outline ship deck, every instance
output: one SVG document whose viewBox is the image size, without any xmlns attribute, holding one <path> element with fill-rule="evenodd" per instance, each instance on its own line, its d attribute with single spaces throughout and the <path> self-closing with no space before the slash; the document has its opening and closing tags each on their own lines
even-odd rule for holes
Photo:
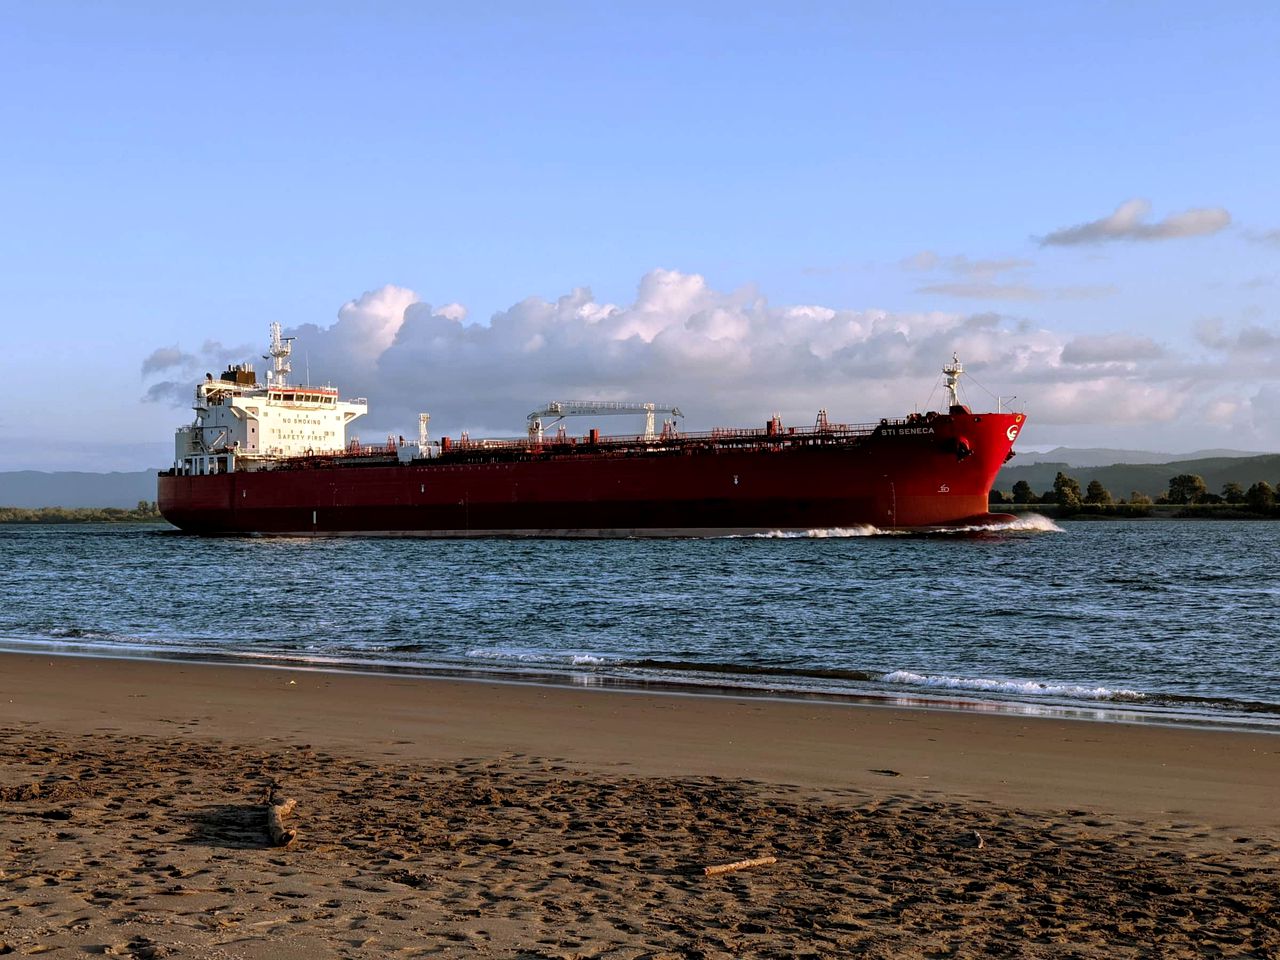
<svg viewBox="0 0 1280 960">
<path fill-rule="evenodd" d="M 928 415 L 913 416 L 906 418 L 859 424 L 833 424 L 811 428 L 714 429 L 709 431 L 668 433 L 649 438 L 634 435 L 601 437 L 558 435 L 537 440 L 525 437 L 488 439 L 448 438 L 442 442 L 438 455 L 407 461 L 414 464 L 465 465 L 532 462 L 584 458 L 647 458 L 750 451 L 764 452 L 806 448 L 855 447 L 880 431 L 929 430 L 935 417 Z M 300 470 L 333 467 L 389 466 L 401 462 L 396 443 L 366 445 L 355 443 L 340 453 L 288 457 L 239 455 L 240 469 Z M 172 469 L 161 474 L 174 475 Z"/>
</svg>

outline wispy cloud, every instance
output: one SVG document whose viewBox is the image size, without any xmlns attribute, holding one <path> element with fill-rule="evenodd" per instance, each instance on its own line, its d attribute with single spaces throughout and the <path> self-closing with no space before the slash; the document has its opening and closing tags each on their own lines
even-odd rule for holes
<svg viewBox="0 0 1280 960">
<path fill-rule="evenodd" d="M 1093 299 L 1109 296 L 1117 292 L 1115 285 L 1074 286 L 1051 288 L 1039 288 L 1024 284 L 1004 284 L 978 281 L 932 284 L 917 288 L 915 292 L 974 299 L 1013 301 L 1067 300 Z"/>
<path fill-rule="evenodd" d="M 1254 230 L 1245 231 L 1244 235 L 1249 240 L 1253 242 L 1269 246 L 1280 247 L 1280 229 L 1273 229 L 1264 231 Z"/>
<path fill-rule="evenodd" d="M 1050 299 L 1059 300 L 1075 300 L 1096 299 L 1111 296 L 1119 292 L 1119 287 L 1113 284 L 1096 284 L 1051 288 L 1049 292 Z"/>
<path fill-rule="evenodd" d="M 1166 355 L 1166 349 L 1150 338 L 1118 334 L 1102 335 L 1084 335 L 1075 337 L 1064 345 L 1060 358 L 1064 364 L 1081 365 L 1132 363 L 1136 361 L 1158 359 Z"/>
<path fill-rule="evenodd" d="M 1096 298 L 1113 294 L 1117 288 L 1109 285 L 1046 288 L 1032 284 L 1025 279 L 1025 273 L 1035 265 L 1031 260 L 1015 257 L 973 259 L 965 255 L 940 255 L 931 250 L 922 250 L 898 262 L 900 267 L 911 272 L 954 276 L 952 280 L 940 279 L 917 287 L 915 292 L 921 294 L 993 301 L 1023 302 Z"/>
<path fill-rule="evenodd" d="M 933 294 L 964 298 L 1013 301 L 1031 301 L 1044 299 L 1046 295 L 1044 291 L 1022 284 L 1002 284 L 990 282 L 954 282 L 925 285 L 917 288 L 916 293 Z"/>
<path fill-rule="evenodd" d="M 1246 323 L 1234 329 L 1229 329 L 1227 324 L 1220 318 L 1206 318 L 1197 324 L 1194 332 L 1197 340 L 1206 347 L 1231 354 L 1246 354 L 1255 358 L 1268 351 L 1276 351 L 1278 355 L 1272 359 L 1280 360 L 1280 329 L 1270 329 L 1263 325 Z"/>
<path fill-rule="evenodd" d="M 942 256 L 931 250 L 922 250 L 900 261 L 900 266 L 908 270 L 922 272 L 946 271 L 962 277 L 978 280 L 989 280 L 1007 272 L 1029 268 L 1034 265 L 1032 261 L 1015 257 L 973 260 L 962 254 L 958 255 Z"/>
<path fill-rule="evenodd" d="M 1119 205 L 1113 213 L 1103 218 L 1051 232 L 1038 240 L 1042 246 L 1094 244 L 1118 240 L 1149 241 L 1208 235 L 1219 232 L 1231 223 L 1231 215 L 1224 208 L 1198 208 L 1171 215 L 1160 221 L 1147 222 L 1151 204 L 1146 199 L 1131 199 Z"/>
</svg>

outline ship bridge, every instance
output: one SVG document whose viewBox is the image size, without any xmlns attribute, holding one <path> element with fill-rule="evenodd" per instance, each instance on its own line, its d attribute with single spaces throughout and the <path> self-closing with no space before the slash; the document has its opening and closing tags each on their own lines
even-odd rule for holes
<svg viewBox="0 0 1280 960">
<path fill-rule="evenodd" d="M 265 358 L 272 361 L 264 386 L 258 382 L 252 363 L 230 365 L 217 379 L 210 374 L 195 389 L 193 422 L 178 429 L 175 438 L 175 469 L 182 474 L 207 474 L 255 468 L 265 462 L 286 457 L 339 453 L 347 447 L 346 426 L 368 411 L 365 398 L 342 400 L 332 387 L 289 384 L 291 338 L 282 337 L 279 323 L 272 323 L 270 349 Z"/>
</svg>

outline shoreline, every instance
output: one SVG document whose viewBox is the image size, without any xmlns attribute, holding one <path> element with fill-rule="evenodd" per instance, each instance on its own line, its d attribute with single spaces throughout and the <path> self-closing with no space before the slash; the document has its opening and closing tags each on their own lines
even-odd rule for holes
<svg viewBox="0 0 1280 960">
<path fill-rule="evenodd" d="M 1280 953 L 1280 837 L 1272 802 L 1280 792 L 1280 740 L 1270 734 L 902 708 L 219 665 L 2 653 L 0 657 L 0 873 L 6 889 L 0 951 L 274 960 L 371 955 L 634 960 L 698 956 L 923 957 L 977 954 L 1039 958 L 1250 957 Z M 287 849 L 271 844 L 263 800 L 274 786 L 298 802 L 287 823 L 299 836 Z M 712 877 L 705 867 L 764 857 L 759 867 Z"/>
<path fill-rule="evenodd" d="M 925 780 L 931 789 L 980 793 L 996 803 L 1051 804 L 1073 782 L 1089 782 L 1095 803 L 1140 804 L 1139 812 L 1158 813 L 1169 795 L 1243 823 L 1271 823 L 1259 806 L 1239 799 L 1265 788 L 1280 796 L 1280 741 L 1273 733 L 1204 726 L 1122 723 L 910 704 L 841 702 L 750 695 L 562 685 L 285 667 L 0 652 L 0 724 L 74 733 L 92 731 L 103 716 L 112 718 L 109 729 L 139 735 L 166 733 L 165 726 L 181 726 L 193 737 L 244 740 L 272 728 L 276 740 L 294 737 L 359 751 L 377 739 L 391 756 L 439 759 L 461 742 L 527 754 L 573 753 L 593 764 L 623 765 L 657 775 L 749 776 L 821 786 L 878 784 L 881 770 L 902 766 L 901 777 Z M 1094 752 L 1107 762 L 1125 762 L 1113 781 L 1092 768 Z M 585 714 L 593 720 L 590 734 L 578 729 L 578 718 Z M 439 739 L 446 730 L 467 730 L 467 737 Z"/>
<path fill-rule="evenodd" d="M 199 664 L 431 680 L 503 683 L 561 688 L 704 697 L 743 697 L 773 702 L 824 703 L 835 706 L 937 710 L 1026 717 L 1280 734 L 1280 713 L 1254 701 L 1233 701 L 1234 711 L 1220 707 L 1218 713 L 1169 706 L 1165 697 L 1145 695 L 1152 701 L 1144 706 L 1126 699 L 1072 702 L 1067 696 L 1019 699 L 1013 695 L 984 697 L 962 686 L 936 688 L 908 686 L 901 690 L 884 687 L 865 690 L 773 685 L 727 668 L 710 670 L 707 674 L 742 678 L 742 682 L 697 681 L 691 677 L 624 675 L 627 664 L 619 662 L 613 672 L 546 667 L 487 667 L 380 660 L 345 660 L 276 653 L 256 654 L 240 650 L 200 650 L 137 646 L 114 648 L 67 640 L 26 641 L 0 638 L 0 656 L 45 656 L 161 663 Z M 1214 704 L 1211 699 L 1182 698 L 1188 703 Z M 872 683 L 877 679 L 869 674 L 858 681 Z M 805 674 L 795 674 L 794 679 L 814 679 Z M 671 667 L 678 674 L 681 665 Z"/>
<path fill-rule="evenodd" d="M 1020 503 L 992 503 L 990 508 L 1017 516 L 1038 515 L 1054 521 L 1171 521 L 1175 520 L 1244 521 L 1263 521 L 1280 519 L 1280 510 L 1273 508 L 1266 511 L 1258 511 L 1234 504 L 1098 504 L 1086 503 L 1076 508 L 1067 508 L 1055 503 L 1024 504 Z"/>
</svg>

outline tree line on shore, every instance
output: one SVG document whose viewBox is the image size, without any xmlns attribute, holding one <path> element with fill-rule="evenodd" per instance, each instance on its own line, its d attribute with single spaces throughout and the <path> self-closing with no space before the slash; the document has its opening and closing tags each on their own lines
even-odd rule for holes
<svg viewBox="0 0 1280 960">
<path fill-rule="evenodd" d="M 1082 491 L 1078 480 L 1060 471 L 1056 476 L 1052 488 L 1037 495 L 1026 481 L 1015 482 L 1009 494 L 992 488 L 990 500 L 991 504 L 1052 504 L 1064 511 L 1078 511 L 1090 507 L 1107 507 L 1111 506 L 1147 508 L 1157 504 L 1191 506 L 1227 505 L 1255 514 L 1270 516 L 1280 511 L 1276 488 L 1266 481 L 1257 481 L 1246 490 L 1241 483 L 1231 482 L 1224 484 L 1221 493 L 1210 492 L 1202 476 L 1182 473 L 1171 478 L 1166 493 L 1154 499 L 1138 491 L 1133 491 L 1128 498 L 1115 498 L 1096 478 Z"/>
<path fill-rule="evenodd" d="M 141 522 L 158 521 L 162 518 L 155 501 L 140 500 L 134 509 L 112 507 L 88 508 L 45 507 L 37 508 L 0 507 L 0 523 L 76 523 L 99 522 Z"/>
</svg>

